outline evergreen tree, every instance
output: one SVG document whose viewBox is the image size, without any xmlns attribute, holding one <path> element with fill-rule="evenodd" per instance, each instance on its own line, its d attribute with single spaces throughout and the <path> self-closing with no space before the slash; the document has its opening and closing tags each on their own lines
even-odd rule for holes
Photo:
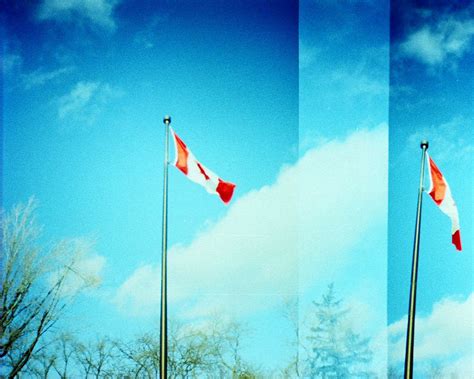
<svg viewBox="0 0 474 379">
<path fill-rule="evenodd" d="M 367 364 L 372 360 L 372 353 L 368 346 L 368 339 L 363 339 L 350 328 L 347 324 L 347 315 L 349 310 L 343 307 L 341 299 L 336 299 L 333 284 L 329 284 L 327 292 L 322 297 L 322 302 L 313 302 L 315 307 L 314 314 L 317 324 L 310 329 L 310 334 L 308 338 L 311 344 L 311 352 L 308 363 L 309 376 L 313 378 L 369 378 L 373 376 L 367 368 Z"/>
</svg>

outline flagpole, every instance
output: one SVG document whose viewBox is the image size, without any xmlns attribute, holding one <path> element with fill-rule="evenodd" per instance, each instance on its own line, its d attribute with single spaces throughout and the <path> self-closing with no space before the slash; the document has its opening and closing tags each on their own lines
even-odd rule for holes
<svg viewBox="0 0 474 379">
<path fill-rule="evenodd" d="M 163 120 L 165 127 L 165 149 L 164 168 L 163 191 L 162 227 L 162 250 L 161 273 L 161 300 L 160 323 L 160 379 L 167 379 L 167 360 L 168 356 L 167 341 L 167 211 L 168 189 L 169 140 L 169 126 L 171 122 L 171 116 L 165 116 Z"/>
<path fill-rule="evenodd" d="M 415 320 L 416 302 L 417 279 L 418 273 L 419 244 L 420 240 L 421 213 L 422 209 L 422 199 L 423 187 L 424 171 L 426 150 L 428 149 L 429 143 L 424 140 L 420 144 L 422 151 L 421 165 L 419 186 L 418 197 L 415 232 L 413 254 L 409 306 L 407 332 L 405 362 L 405 372 L 404 379 L 413 379 L 413 367 L 414 345 Z"/>
</svg>

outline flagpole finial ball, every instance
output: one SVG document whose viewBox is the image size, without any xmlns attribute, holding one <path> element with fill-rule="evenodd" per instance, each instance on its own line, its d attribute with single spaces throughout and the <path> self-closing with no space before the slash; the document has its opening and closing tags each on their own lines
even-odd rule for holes
<svg viewBox="0 0 474 379">
<path fill-rule="evenodd" d="M 164 123 L 169 125 L 171 122 L 171 117 L 168 115 L 166 115 L 163 120 Z"/>
<path fill-rule="evenodd" d="M 423 150 L 423 148 L 427 149 L 429 145 L 429 142 L 426 140 L 422 140 L 420 144 L 420 146 Z"/>
</svg>

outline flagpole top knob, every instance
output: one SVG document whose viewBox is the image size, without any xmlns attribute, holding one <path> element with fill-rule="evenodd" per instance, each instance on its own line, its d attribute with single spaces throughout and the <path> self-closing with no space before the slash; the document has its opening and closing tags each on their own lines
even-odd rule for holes
<svg viewBox="0 0 474 379">
<path fill-rule="evenodd" d="M 164 123 L 168 125 L 171 123 L 171 117 L 168 115 L 166 115 L 163 120 Z"/>
<path fill-rule="evenodd" d="M 420 147 L 423 149 L 428 149 L 429 145 L 429 142 L 426 140 L 422 140 L 420 144 Z"/>
</svg>

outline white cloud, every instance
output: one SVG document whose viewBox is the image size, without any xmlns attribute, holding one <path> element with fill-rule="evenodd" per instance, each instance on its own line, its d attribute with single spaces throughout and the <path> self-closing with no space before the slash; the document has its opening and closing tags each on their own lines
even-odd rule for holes
<svg viewBox="0 0 474 379">
<path fill-rule="evenodd" d="M 114 30 L 116 26 L 113 16 L 114 9 L 118 1 L 116 0 L 45 0 L 39 5 L 38 16 L 39 20 L 50 20 L 73 22 L 80 20 L 86 20 L 105 29 Z"/>
<path fill-rule="evenodd" d="M 387 125 L 382 125 L 372 130 L 357 131 L 343 141 L 332 141 L 309 151 L 294 165 L 284 168 L 274 184 L 253 191 L 238 199 L 221 220 L 196 237 L 189 246 L 173 246 L 169 252 L 169 301 L 180 303 L 180 307 L 187 316 L 207 315 L 217 310 L 236 315 L 272 308 L 285 298 L 305 291 L 317 281 L 323 282 L 344 264 L 346 255 L 371 227 L 385 221 L 387 181 Z M 118 289 L 114 301 L 123 310 L 129 312 L 158 310 L 160 268 L 148 265 L 137 269 Z"/>
<path fill-rule="evenodd" d="M 444 372 L 450 375 L 456 374 L 466 378 L 473 373 L 472 359 L 474 348 L 473 344 L 474 338 L 474 324 L 473 320 L 474 300 L 474 292 L 466 300 L 447 298 L 443 299 L 435 304 L 430 315 L 416 317 L 415 360 L 421 365 L 427 362 L 440 364 Z M 404 361 L 407 316 L 389 326 L 390 360 L 394 363 Z"/>
<path fill-rule="evenodd" d="M 92 255 L 83 257 L 76 262 L 74 264 L 71 268 L 75 274 L 69 276 L 63 287 L 63 292 L 69 294 L 75 293 L 85 286 L 88 287 L 97 287 L 102 281 L 102 272 L 106 262 L 105 257 L 98 255 Z"/>
<path fill-rule="evenodd" d="M 160 283 L 160 269 L 149 265 L 145 265 L 135 270 L 131 276 L 120 286 L 115 296 L 114 302 L 124 311 L 133 315 L 146 315 L 156 313 L 159 305 Z"/>
<path fill-rule="evenodd" d="M 58 99 L 58 117 L 61 119 L 72 116 L 76 116 L 90 124 L 94 122 L 101 110 L 101 107 L 108 103 L 112 99 L 123 95 L 123 92 L 119 89 L 111 87 L 109 84 L 97 82 L 87 82 L 81 81 L 76 84 L 68 94 L 64 95 Z"/>
<path fill-rule="evenodd" d="M 66 267 L 68 271 L 66 278 L 61 287 L 61 292 L 63 296 L 71 296 L 86 288 L 97 287 L 102 281 L 102 272 L 106 263 L 105 257 L 99 255 L 92 250 L 92 245 L 91 241 L 82 239 L 73 239 L 75 240 L 65 241 L 59 245 L 55 253 L 60 267 L 56 269 L 49 275 L 49 283 L 56 283 L 63 274 Z"/>
<path fill-rule="evenodd" d="M 463 56 L 470 48 L 472 39 L 474 35 L 474 19 L 464 20 L 458 20 L 451 17 L 441 21 L 435 25 L 426 25 L 409 35 L 404 42 L 400 43 L 400 53 L 405 56 L 415 59 L 429 66 L 435 66 L 444 64 L 447 59 L 457 59 Z"/>
</svg>

